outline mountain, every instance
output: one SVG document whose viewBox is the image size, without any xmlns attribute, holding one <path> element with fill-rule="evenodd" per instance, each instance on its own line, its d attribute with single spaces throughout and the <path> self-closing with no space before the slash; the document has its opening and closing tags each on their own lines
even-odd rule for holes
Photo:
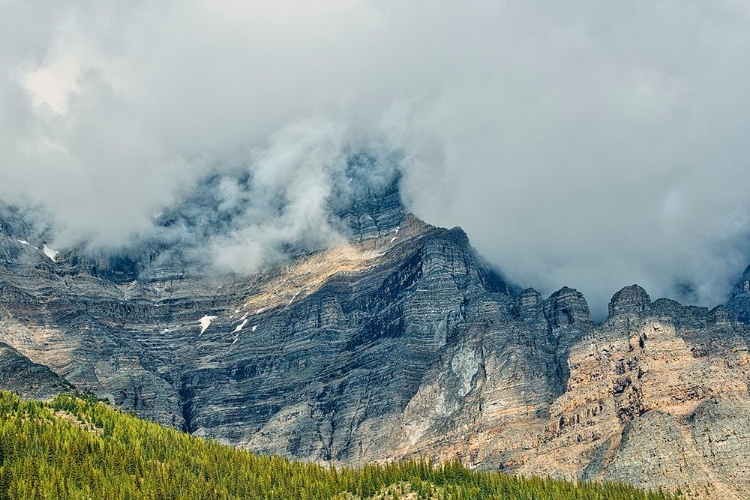
<svg viewBox="0 0 750 500">
<path fill-rule="evenodd" d="M 463 230 L 436 228 L 407 214 L 400 205 L 397 179 L 376 189 L 359 189 L 354 202 L 332 206 L 333 223 L 348 235 L 348 243 L 317 251 L 289 248 L 290 259 L 249 277 L 216 274 L 192 259 L 182 248 L 147 242 L 116 255 L 76 249 L 56 256 L 44 247 L 44 235 L 18 223 L 4 223 L 0 243 L 0 339 L 34 363 L 44 365 L 81 390 L 89 391 L 138 416 L 249 450 L 327 463 L 356 465 L 385 460 L 424 456 L 443 461 L 456 459 L 473 468 L 574 479 L 624 481 L 643 488 L 687 489 L 701 497 L 735 499 L 750 497 L 750 374 L 749 333 L 739 291 L 729 306 L 709 310 L 660 299 L 654 302 L 640 286 L 628 286 L 613 296 L 605 322 L 593 323 L 585 298 L 573 288 L 564 288 L 548 297 L 513 284 L 477 254 Z M 190 223 L 186 209 L 162 217 L 163 224 Z M 213 221 L 209 226 L 218 231 L 230 222 Z"/>
</svg>

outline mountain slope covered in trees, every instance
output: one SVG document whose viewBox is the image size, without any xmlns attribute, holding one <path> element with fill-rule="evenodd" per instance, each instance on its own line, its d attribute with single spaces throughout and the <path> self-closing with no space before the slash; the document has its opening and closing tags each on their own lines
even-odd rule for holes
<svg viewBox="0 0 750 500">
<path fill-rule="evenodd" d="M 435 467 L 424 461 L 339 469 L 272 456 L 259 456 L 172 430 L 112 409 L 100 402 L 63 394 L 49 403 L 22 400 L 10 392 L 0 392 L 0 499 L 68 498 L 131 499 L 234 499 L 245 498 L 288 499 L 418 498 L 459 499 L 487 498 L 508 499 L 669 499 L 669 495 L 659 492 L 645 493 L 621 484 L 574 484 L 558 480 L 517 478 L 499 473 L 471 472 L 455 462 Z"/>
</svg>

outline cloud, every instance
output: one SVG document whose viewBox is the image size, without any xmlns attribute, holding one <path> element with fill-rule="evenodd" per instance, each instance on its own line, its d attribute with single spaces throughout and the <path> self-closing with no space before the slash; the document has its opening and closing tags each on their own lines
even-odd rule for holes
<svg viewBox="0 0 750 500">
<path fill-rule="evenodd" d="M 345 173 L 346 159 L 343 153 L 343 130 L 338 124 L 318 119 L 291 124 L 274 135 L 269 146 L 256 152 L 246 183 L 240 186 L 233 178 L 222 178 L 220 185 L 222 195 L 220 207 L 240 210 L 233 222 L 234 230 L 211 241 L 214 262 L 221 269 L 242 272 L 254 272 L 266 263 L 278 261 L 285 247 L 321 248 L 345 241 L 330 224 L 328 213 L 328 200 L 331 195 L 333 177 L 340 178 Z"/>
<path fill-rule="evenodd" d="M 348 153 L 377 146 L 403 174 L 403 196 L 410 209 L 432 224 L 464 226 L 478 249 L 516 281 L 549 292 L 566 284 L 581 289 L 601 314 L 610 295 L 620 287 L 638 281 L 654 296 L 666 295 L 708 305 L 722 301 L 732 281 L 750 260 L 746 192 L 749 183 L 750 79 L 750 9 L 739 1 L 687 2 L 668 0 L 639 4 L 534 1 L 418 2 L 325 0 L 321 2 L 277 1 L 116 2 L 95 6 L 74 1 L 42 3 L 0 2 L 0 151 L 0 198 L 45 204 L 57 217 L 60 246 L 84 239 L 113 248 L 155 231 L 154 215 L 180 203 L 208 179 L 216 179 L 222 210 L 237 214 L 230 232 L 213 240 L 211 248 L 220 267 L 254 268 L 255 259 L 272 259 L 287 243 L 330 244 L 339 236 L 325 221 L 326 201 Z"/>
</svg>

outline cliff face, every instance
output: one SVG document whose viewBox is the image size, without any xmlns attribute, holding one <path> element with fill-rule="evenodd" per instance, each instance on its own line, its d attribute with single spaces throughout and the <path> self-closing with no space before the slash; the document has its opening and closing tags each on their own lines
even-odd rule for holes
<svg viewBox="0 0 750 500">
<path fill-rule="evenodd" d="M 565 392 L 532 418 L 500 426 L 492 433 L 493 423 L 480 424 L 475 431 L 487 434 L 486 443 L 479 447 L 482 465 L 490 464 L 523 473 L 546 473 L 574 478 L 627 481 L 643 487 L 663 487 L 674 489 L 687 483 L 702 494 L 707 491 L 718 498 L 745 498 L 750 488 L 748 469 L 744 464 L 748 461 L 750 417 L 746 411 L 750 370 L 746 328 L 734 321 L 722 307 L 712 311 L 682 306 L 666 299 L 651 303 L 643 290 L 637 287 L 627 287 L 617 294 L 610 305 L 610 315 L 605 323 L 586 330 L 568 350 L 567 362 L 570 372 Z"/>
<path fill-rule="evenodd" d="M 114 258 L 74 251 L 53 259 L 7 227 L 0 236 L 0 338 L 24 365 L 43 364 L 79 388 L 89 390 L 147 418 L 253 450 L 313 460 L 352 463 L 422 455 L 443 459 L 457 458 L 474 467 L 585 479 L 626 481 L 646 487 L 689 487 L 704 496 L 747 499 L 750 488 L 750 366 L 748 329 L 723 307 L 710 311 L 661 299 L 653 303 L 641 287 L 627 287 L 613 297 L 605 323 L 592 323 L 584 296 L 568 287 L 545 298 L 532 289 L 520 290 L 478 259 L 461 229 L 438 229 L 404 214 L 397 196 L 375 192 L 358 206 L 338 209 L 339 221 L 352 235 L 350 244 L 296 258 L 252 277 L 212 277 L 198 269 L 174 265 L 176 257 L 154 247 Z M 8 364 L 0 364 L 5 387 L 20 387 Z"/>
</svg>

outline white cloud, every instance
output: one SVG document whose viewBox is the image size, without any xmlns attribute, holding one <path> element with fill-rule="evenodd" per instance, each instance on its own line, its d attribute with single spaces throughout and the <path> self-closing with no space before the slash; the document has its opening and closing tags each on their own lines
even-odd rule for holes
<svg viewBox="0 0 750 500">
<path fill-rule="evenodd" d="M 321 221 L 329 176 L 339 173 L 340 157 L 361 141 L 401 152 L 408 206 L 431 223 L 464 226 L 478 249 L 517 280 L 550 291 L 565 284 L 581 288 L 601 312 L 609 295 L 623 285 L 639 281 L 654 295 L 676 295 L 692 287 L 694 301 L 716 304 L 749 259 L 746 188 L 750 183 L 750 96 L 750 9 L 738 1 L 690 2 L 671 0 L 643 3 L 479 1 L 473 2 L 322 1 L 240 2 L 227 0 L 101 4 L 4 2 L 0 7 L 0 152 L 0 197 L 45 202 L 63 225 L 57 247 L 84 238 L 115 246 L 153 228 L 152 215 L 177 201 L 210 171 L 246 169 L 258 182 L 244 187 L 227 178 L 221 188 L 223 207 L 237 206 L 247 224 L 232 241 L 216 241 L 221 265 L 232 266 L 244 256 L 276 254 L 279 240 L 331 242 L 336 234 Z M 263 198 L 284 194 L 290 201 L 265 220 Z"/>
</svg>

